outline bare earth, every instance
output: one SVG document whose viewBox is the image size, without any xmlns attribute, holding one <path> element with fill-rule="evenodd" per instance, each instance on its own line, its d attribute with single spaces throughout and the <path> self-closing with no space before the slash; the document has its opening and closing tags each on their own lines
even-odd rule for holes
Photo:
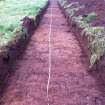
<svg viewBox="0 0 105 105">
<path fill-rule="evenodd" d="M 53 4 L 51 0 L 51 5 L 53 5 L 53 18 L 52 33 L 51 37 L 52 51 L 52 59 L 51 78 L 49 90 L 50 105 L 105 105 L 105 83 L 104 78 L 105 76 L 101 76 L 101 73 L 96 72 L 88 73 L 87 70 L 87 59 L 83 53 L 78 41 L 73 33 L 69 32 L 71 31 L 68 26 L 66 20 L 61 12 L 56 2 L 56 0 L 54 0 Z M 49 51 L 48 44 L 49 25 L 51 17 L 50 12 L 51 6 L 50 6 L 47 11 L 39 27 L 35 32 L 30 41 L 22 58 L 18 60 L 15 69 L 16 69 L 14 75 L 10 77 L 9 81 L 8 86 L 5 90 L 1 99 L 1 103 L 0 105 L 46 105 L 48 104 L 46 96 L 46 88 L 48 77 L 48 59 Z"/>
</svg>

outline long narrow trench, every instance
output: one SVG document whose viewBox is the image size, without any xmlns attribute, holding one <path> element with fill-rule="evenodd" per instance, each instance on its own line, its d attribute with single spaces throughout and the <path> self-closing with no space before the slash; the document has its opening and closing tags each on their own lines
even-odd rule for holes
<svg viewBox="0 0 105 105">
<path fill-rule="evenodd" d="M 49 105 L 105 105 L 105 101 L 104 103 L 105 98 L 97 85 L 97 83 L 96 79 L 91 76 L 91 75 L 87 73 L 87 65 L 85 60 L 86 60 L 85 56 L 82 53 L 82 51 L 78 42 L 75 36 L 70 32 L 71 30 L 68 26 L 66 20 L 61 12 L 61 11 L 58 6 L 56 0 L 52 3 L 52 0 L 51 1 L 51 5 L 53 6 L 52 11 L 53 9 L 53 22 L 52 26 L 51 43 L 51 48 L 52 52 L 51 57 L 52 58 L 51 77 L 49 88 Z M 22 59 L 19 60 L 15 68 L 16 68 L 14 75 L 9 79 L 9 84 L 4 93 L 2 98 L 1 99 L 1 105 L 48 105 L 48 101 L 46 95 L 46 90 L 47 82 L 49 74 L 48 75 L 49 65 L 49 26 L 51 18 L 50 9 L 51 11 L 51 6 L 50 6 L 47 11 L 43 18 L 39 27 L 35 32 L 30 41 L 24 54 Z"/>
</svg>

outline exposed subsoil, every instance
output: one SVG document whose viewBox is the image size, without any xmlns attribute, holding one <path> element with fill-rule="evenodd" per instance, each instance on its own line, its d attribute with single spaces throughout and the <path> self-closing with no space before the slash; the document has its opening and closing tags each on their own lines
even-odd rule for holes
<svg viewBox="0 0 105 105">
<path fill-rule="evenodd" d="M 51 0 L 51 5 L 53 5 L 53 18 L 52 33 L 51 37 L 52 53 L 52 59 L 51 78 L 49 90 L 49 96 L 50 102 L 49 100 L 50 105 L 105 105 L 105 82 L 104 77 L 105 79 L 104 71 L 96 71 L 89 73 L 87 71 L 87 66 L 88 66 L 87 62 L 86 57 L 83 53 L 78 41 L 71 31 L 71 30 L 68 26 L 66 20 L 60 10 L 56 2 L 56 0 L 54 0 L 54 4 Z M 23 55 L 23 57 L 18 60 L 17 59 L 17 64 L 15 66 L 14 74 L 10 77 L 7 84 L 8 84 L 2 96 L 1 101 L 1 105 L 47 105 L 48 103 L 46 96 L 46 88 L 48 76 L 48 66 L 49 66 L 48 62 L 49 48 L 48 49 L 49 44 L 48 40 L 49 38 L 48 33 L 49 35 L 49 26 L 51 17 L 50 12 L 51 6 L 50 6 L 47 11 L 43 18 L 39 27 L 35 32 L 30 41 Z"/>
</svg>

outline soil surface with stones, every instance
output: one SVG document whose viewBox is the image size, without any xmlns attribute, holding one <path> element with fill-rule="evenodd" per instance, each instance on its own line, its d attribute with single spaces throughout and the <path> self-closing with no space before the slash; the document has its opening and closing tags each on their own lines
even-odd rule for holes
<svg viewBox="0 0 105 105">
<path fill-rule="evenodd" d="M 16 63 L 14 73 L 9 79 L 7 85 L 0 101 L 0 105 L 49 105 L 62 105 L 105 105 L 105 79 L 104 81 L 105 76 L 102 74 L 105 74 L 104 71 L 96 71 L 89 73 L 87 71 L 87 66 L 88 66 L 87 62 L 86 57 L 82 52 L 82 50 L 78 42 L 78 41 L 71 31 L 71 30 L 67 24 L 66 20 L 61 12 L 61 11 L 58 6 L 56 0 L 51 0 L 51 4 L 43 18 L 40 25 L 31 38 L 31 39 L 23 55 L 23 57 L 18 59 Z M 52 62 L 51 73 L 51 77 L 49 89 L 49 103 L 47 100 L 46 94 L 47 88 L 46 90 L 48 77 L 49 63 L 49 35 L 51 15 L 50 14 L 51 6 L 52 4 L 53 16 L 52 32 L 51 37 Z"/>
</svg>

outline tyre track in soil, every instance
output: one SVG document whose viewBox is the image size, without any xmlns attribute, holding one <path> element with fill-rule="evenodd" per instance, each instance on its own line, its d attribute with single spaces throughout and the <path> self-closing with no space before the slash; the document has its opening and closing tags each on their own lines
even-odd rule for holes
<svg viewBox="0 0 105 105">
<path fill-rule="evenodd" d="M 73 34 L 73 33 L 69 32 L 67 32 L 71 30 L 67 25 L 66 19 L 65 19 L 57 5 L 56 0 L 54 0 L 53 4 L 51 0 L 51 4 L 53 5 L 53 18 L 52 33 L 51 37 L 52 51 L 52 59 L 51 78 L 49 90 L 49 96 L 50 102 L 49 100 L 50 105 L 105 105 L 105 101 L 104 103 L 105 98 L 103 95 L 103 91 L 100 91 L 100 87 L 104 87 L 104 84 L 99 84 L 97 83 L 97 79 L 95 78 L 91 75 L 87 73 L 87 67 L 86 58 L 82 53 L 82 51 L 77 40 Z M 48 54 L 49 56 L 48 40 L 49 26 L 51 17 L 50 16 L 50 10 L 51 8 L 49 7 L 39 27 L 35 32 L 30 41 L 28 46 L 22 59 L 19 60 L 16 66 L 16 71 L 12 77 L 10 78 L 8 87 L 6 89 L 1 100 L 2 104 L 0 105 L 47 105 L 46 92 L 46 88 L 48 76 Z M 96 78 L 97 77 L 99 76 L 95 74 Z"/>
</svg>

